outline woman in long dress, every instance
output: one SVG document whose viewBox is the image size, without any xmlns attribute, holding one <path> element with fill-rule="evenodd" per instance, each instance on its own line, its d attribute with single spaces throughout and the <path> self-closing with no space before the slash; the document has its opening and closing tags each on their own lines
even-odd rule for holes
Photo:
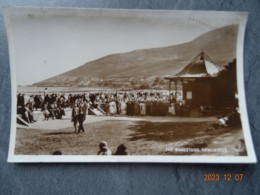
<svg viewBox="0 0 260 195">
<path fill-rule="evenodd" d="M 173 103 L 172 102 L 169 110 L 170 115 L 175 116 L 176 115 L 175 108 L 175 104 Z"/>
<path fill-rule="evenodd" d="M 113 109 L 112 114 L 115 115 L 116 115 L 117 111 L 116 102 L 114 100 L 112 103 L 112 111 Z"/>
<path fill-rule="evenodd" d="M 139 104 L 135 99 L 134 104 L 134 114 L 135 116 L 139 116 L 140 114 L 140 108 Z"/>
<path fill-rule="evenodd" d="M 113 115 L 114 111 L 113 105 L 113 101 L 110 101 L 109 104 L 109 114 L 112 115 Z"/>
<path fill-rule="evenodd" d="M 127 113 L 127 106 L 125 100 L 123 99 L 120 103 L 121 113 L 122 115 L 126 115 Z"/>
<path fill-rule="evenodd" d="M 140 105 L 140 114 L 141 116 L 145 116 L 146 114 L 146 104 L 143 102 L 141 102 Z"/>
</svg>

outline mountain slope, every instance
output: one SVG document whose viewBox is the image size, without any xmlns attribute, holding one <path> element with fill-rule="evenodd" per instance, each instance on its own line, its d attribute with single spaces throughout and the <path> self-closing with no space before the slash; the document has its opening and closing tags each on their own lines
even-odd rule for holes
<svg viewBox="0 0 260 195">
<path fill-rule="evenodd" d="M 206 33 L 202 35 L 190 42 L 172 46 L 131 51 L 131 52 L 116 54 L 112 54 L 87 63 L 77 68 L 46 80 L 35 84 L 36 85 L 51 85 L 60 83 L 61 86 L 64 80 L 71 80 L 71 78 L 77 78 L 77 82 L 83 82 L 80 78 L 85 78 L 84 82 L 94 79 L 95 77 L 95 80 L 111 78 L 130 78 L 146 76 L 148 77 L 155 76 L 174 75 L 184 68 L 202 49 L 210 56 L 215 63 L 221 66 L 225 65 L 236 57 L 236 43 L 237 39 L 238 25 L 230 25 Z"/>
</svg>

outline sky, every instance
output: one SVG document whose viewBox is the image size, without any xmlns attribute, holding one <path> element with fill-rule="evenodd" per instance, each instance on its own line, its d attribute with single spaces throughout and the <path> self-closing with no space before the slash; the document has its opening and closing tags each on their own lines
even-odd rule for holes
<svg viewBox="0 0 260 195">
<path fill-rule="evenodd" d="M 237 23 L 241 20 L 240 13 L 196 12 L 165 11 L 131 10 L 112 10 L 90 9 L 24 8 L 12 8 L 4 12 L 6 21 L 10 52 L 12 60 L 15 65 L 17 85 L 29 85 L 60 74 L 78 67 L 90 61 L 115 53 L 122 53 L 140 49 L 161 47 L 179 44 L 190 41 L 207 32 L 223 26 Z"/>
</svg>

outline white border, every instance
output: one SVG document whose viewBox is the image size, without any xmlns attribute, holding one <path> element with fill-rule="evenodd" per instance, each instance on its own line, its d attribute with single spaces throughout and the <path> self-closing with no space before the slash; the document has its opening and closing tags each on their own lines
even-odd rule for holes
<svg viewBox="0 0 260 195">
<path fill-rule="evenodd" d="M 240 14 L 241 16 L 238 35 L 237 46 L 237 79 L 239 98 L 239 103 L 243 130 L 248 156 L 244 157 L 236 156 L 237 157 L 225 156 L 168 156 L 161 155 L 153 156 L 149 155 L 143 156 L 144 155 L 137 156 L 133 155 L 125 156 L 109 156 L 87 155 L 63 155 L 59 156 L 47 155 L 14 155 L 16 132 L 16 90 L 17 92 L 16 83 L 16 79 L 15 58 L 14 53 L 15 49 L 13 43 L 11 26 L 9 19 L 10 16 L 15 9 L 30 9 L 27 7 L 22 8 L 20 7 L 5 7 L 3 11 L 6 25 L 8 41 L 10 62 L 11 80 L 12 107 L 11 122 L 10 144 L 9 147 L 8 162 L 58 162 L 102 162 L 111 163 L 118 162 L 122 163 L 129 162 L 167 163 L 256 163 L 257 161 L 256 157 L 250 132 L 249 121 L 248 121 L 244 86 L 243 63 L 243 52 L 244 38 L 247 19 L 248 14 L 245 12 L 228 12 L 231 14 Z M 81 10 L 84 8 L 44 8 L 47 9 L 63 9 L 63 11 L 71 13 L 77 10 Z M 111 12 L 122 12 L 122 10 L 112 9 L 83 9 L 86 10 L 92 10 Z M 164 10 L 168 12 L 178 12 L 182 13 L 193 12 L 193 14 L 199 14 L 199 12 L 211 12 L 209 11 L 186 11 Z M 144 12 L 152 12 L 149 10 L 126 10 L 124 11 Z M 164 12 L 163 10 L 151 10 L 153 11 Z M 219 15 L 224 12 L 218 11 Z M 33 8 L 37 10 L 41 8 Z"/>
</svg>

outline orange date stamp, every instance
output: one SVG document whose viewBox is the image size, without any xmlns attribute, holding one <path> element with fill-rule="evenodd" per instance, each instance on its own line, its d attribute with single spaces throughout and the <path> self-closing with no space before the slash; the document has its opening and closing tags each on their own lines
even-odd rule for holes
<svg viewBox="0 0 260 195">
<path fill-rule="evenodd" d="M 216 174 L 204 174 L 204 181 L 218 181 L 222 180 L 227 181 L 242 181 L 243 177 L 243 174 L 222 174 L 224 175 Z"/>
</svg>

